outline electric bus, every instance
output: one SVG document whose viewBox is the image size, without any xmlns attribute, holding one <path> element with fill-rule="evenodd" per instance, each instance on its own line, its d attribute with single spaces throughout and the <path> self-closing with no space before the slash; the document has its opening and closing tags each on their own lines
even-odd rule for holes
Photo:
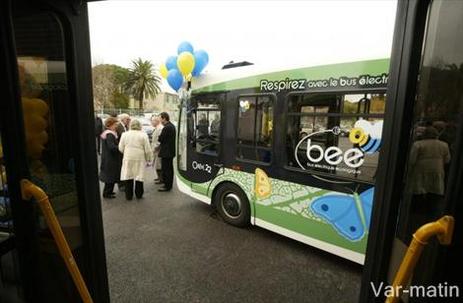
<svg viewBox="0 0 463 303">
<path fill-rule="evenodd" d="M 389 59 L 377 59 L 285 70 L 264 71 L 253 65 L 221 70 L 215 74 L 207 74 L 193 80 L 190 91 L 181 95 L 178 129 L 176 182 L 180 190 L 188 195 L 213 206 L 227 223 L 237 226 L 256 225 L 361 264 L 364 260 L 370 223 L 385 106 Z"/>
</svg>

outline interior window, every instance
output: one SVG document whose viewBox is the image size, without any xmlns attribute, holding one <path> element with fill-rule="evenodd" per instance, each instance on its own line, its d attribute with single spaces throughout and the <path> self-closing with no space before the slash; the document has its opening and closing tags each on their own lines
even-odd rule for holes
<svg viewBox="0 0 463 303">
<path fill-rule="evenodd" d="M 76 144 L 76 130 L 80 125 L 74 114 L 75 100 L 68 86 L 70 82 L 67 71 L 67 55 L 65 51 L 65 28 L 57 16 L 46 13 L 38 13 L 33 15 L 18 16 L 13 19 L 16 51 L 18 60 L 18 70 L 21 93 L 21 104 L 23 112 L 27 158 L 31 180 L 43 189 L 48 195 L 53 208 L 61 224 L 63 232 L 80 267 L 84 272 L 87 265 L 86 256 L 81 253 L 84 245 L 81 229 L 80 201 L 77 189 L 75 156 Z M 37 212 L 37 221 L 38 267 L 42 269 L 37 277 L 38 286 L 43 292 L 43 301 L 51 301 L 72 302 L 74 297 L 74 286 L 68 275 L 59 253 L 53 241 L 41 212 Z"/>
</svg>

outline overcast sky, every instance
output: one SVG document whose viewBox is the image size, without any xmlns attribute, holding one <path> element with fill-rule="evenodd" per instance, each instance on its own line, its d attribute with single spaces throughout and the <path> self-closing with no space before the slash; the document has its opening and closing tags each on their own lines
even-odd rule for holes
<svg viewBox="0 0 463 303">
<path fill-rule="evenodd" d="M 203 49 L 208 52 L 210 60 L 206 70 L 215 70 L 232 60 L 236 62 L 246 60 L 263 66 L 305 66 L 317 64 L 389 57 L 391 47 L 396 8 L 396 1 L 391 0 L 375 1 L 236 1 L 169 1 L 105 1 L 89 3 L 90 32 L 93 64 L 117 64 L 129 68 L 131 60 L 139 57 L 150 60 L 157 65 L 165 61 L 168 56 L 177 54 L 177 45 L 184 40 L 191 42 L 195 49 Z"/>
</svg>

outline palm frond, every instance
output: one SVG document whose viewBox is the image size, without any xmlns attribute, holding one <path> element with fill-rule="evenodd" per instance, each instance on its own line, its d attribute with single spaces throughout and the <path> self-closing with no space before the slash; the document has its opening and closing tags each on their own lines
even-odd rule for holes
<svg viewBox="0 0 463 303">
<path fill-rule="evenodd" d="M 143 60 L 140 58 L 132 61 L 132 66 L 129 71 L 129 78 L 127 83 L 127 87 L 130 92 L 134 98 L 138 100 L 140 105 L 140 109 L 144 108 L 143 107 L 143 100 L 146 98 L 155 98 L 161 91 L 161 86 L 162 80 L 154 66 L 149 60 Z"/>
</svg>

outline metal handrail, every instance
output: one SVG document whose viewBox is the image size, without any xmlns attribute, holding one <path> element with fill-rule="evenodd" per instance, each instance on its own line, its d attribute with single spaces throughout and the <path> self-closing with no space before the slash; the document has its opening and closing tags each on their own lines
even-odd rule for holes
<svg viewBox="0 0 463 303">
<path fill-rule="evenodd" d="M 393 290 L 402 289 L 408 283 L 422 252 L 423 248 L 427 245 L 430 238 L 435 235 L 438 239 L 441 245 L 449 245 L 451 244 L 454 227 L 454 218 L 451 216 L 444 216 L 436 221 L 421 226 L 413 235 L 412 241 L 395 276 L 392 287 Z M 394 291 L 386 298 L 386 303 L 397 303 L 402 293 Z"/>
<path fill-rule="evenodd" d="M 42 189 L 26 179 L 22 179 L 21 182 L 21 188 L 22 198 L 25 200 L 35 199 L 39 205 L 60 253 L 79 293 L 83 302 L 86 303 L 93 303 L 93 301 L 77 265 L 55 214 L 49 200 L 48 196 Z"/>
</svg>

